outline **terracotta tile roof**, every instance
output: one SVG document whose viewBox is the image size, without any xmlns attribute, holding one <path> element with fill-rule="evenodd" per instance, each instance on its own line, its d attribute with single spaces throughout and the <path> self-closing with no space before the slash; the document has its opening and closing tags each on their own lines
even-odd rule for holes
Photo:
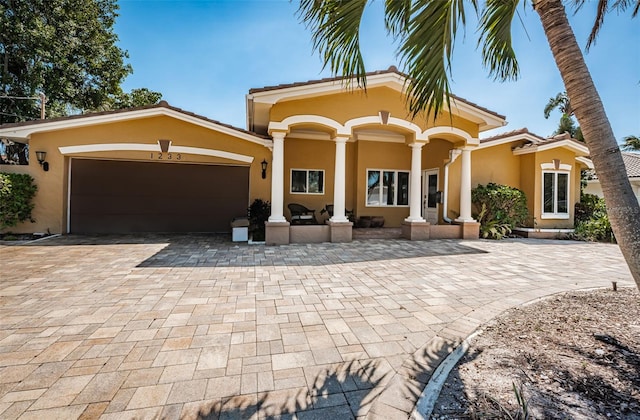
<svg viewBox="0 0 640 420">
<path fill-rule="evenodd" d="M 543 143 L 546 139 L 535 134 L 530 132 L 526 127 L 519 129 L 503 133 L 491 137 L 480 139 L 480 143 L 487 143 L 509 137 L 524 134 L 528 134 L 537 138 Z"/>
<path fill-rule="evenodd" d="M 628 176 L 630 177 L 640 177 L 640 153 L 622 152 L 623 161 L 624 161 Z"/>
<path fill-rule="evenodd" d="M 337 76 L 335 77 L 331 77 L 306 81 L 302 82 L 289 83 L 250 89 L 249 94 L 271 91 L 276 90 L 317 84 L 344 80 L 348 79 L 343 76 Z M 481 110 L 502 119 L 506 119 L 507 117 L 496 112 L 453 94 L 451 94 L 451 98 L 461 102 L 465 103 Z M 377 75 L 394 73 L 408 80 L 408 75 L 401 72 L 394 66 L 390 66 L 387 70 L 381 70 L 365 73 L 366 77 L 369 77 Z"/>
<path fill-rule="evenodd" d="M 626 171 L 629 178 L 640 178 L 640 153 L 621 152 Z M 592 179 L 598 179 L 597 175 L 594 170 L 590 170 L 589 173 Z"/>
<path fill-rule="evenodd" d="M 586 146 L 584 143 L 570 137 L 569 133 L 565 133 L 551 137 L 545 138 L 530 132 L 527 128 L 523 128 L 499 134 L 488 138 L 480 139 L 480 144 L 485 144 L 489 143 L 513 136 L 528 134 L 536 139 L 536 141 L 526 140 L 526 143 L 514 149 L 522 150 L 531 148 L 542 145 L 550 144 L 562 141 L 568 140 L 582 146 Z"/>
<path fill-rule="evenodd" d="M 0 125 L 0 129 L 43 124 L 54 122 L 78 120 L 86 118 L 98 116 L 115 115 L 134 111 L 138 111 L 148 109 L 165 108 L 208 122 L 228 128 L 237 131 L 265 139 L 270 139 L 270 137 L 256 133 L 208 118 L 207 117 L 172 106 L 163 100 L 157 104 L 138 107 L 115 110 L 96 112 L 47 119 L 43 119 L 6 124 Z"/>
</svg>

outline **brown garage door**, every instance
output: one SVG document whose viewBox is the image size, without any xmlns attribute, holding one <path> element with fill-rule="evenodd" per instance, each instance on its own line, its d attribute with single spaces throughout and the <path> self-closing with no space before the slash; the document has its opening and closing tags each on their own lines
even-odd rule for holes
<svg viewBox="0 0 640 420">
<path fill-rule="evenodd" d="M 71 173 L 70 228 L 71 233 L 179 232 L 228 232 L 230 222 L 235 216 L 245 215 L 248 204 L 249 167 L 169 163 L 135 162 L 77 159 L 73 159 Z"/>
</svg>

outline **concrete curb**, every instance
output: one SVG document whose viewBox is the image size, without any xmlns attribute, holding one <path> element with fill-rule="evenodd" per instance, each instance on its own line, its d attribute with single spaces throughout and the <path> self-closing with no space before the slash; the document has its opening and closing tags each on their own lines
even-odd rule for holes
<svg viewBox="0 0 640 420">
<path fill-rule="evenodd" d="M 479 330 L 472 334 L 466 339 L 452 352 L 440 364 L 435 371 L 423 391 L 413 411 L 410 416 L 411 419 L 420 420 L 425 420 L 429 419 L 442 389 L 451 371 L 462 357 L 466 354 L 475 336 L 483 332 Z"/>
</svg>

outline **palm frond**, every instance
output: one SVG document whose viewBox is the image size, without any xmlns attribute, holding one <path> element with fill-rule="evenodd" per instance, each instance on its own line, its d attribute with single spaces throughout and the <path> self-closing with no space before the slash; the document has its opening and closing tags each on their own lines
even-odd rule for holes
<svg viewBox="0 0 640 420">
<path fill-rule="evenodd" d="M 587 41 L 586 50 L 588 51 L 592 45 L 594 45 L 598 34 L 604 22 L 605 15 L 610 11 L 614 10 L 620 13 L 624 12 L 629 8 L 633 8 L 632 17 L 635 18 L 640 10 L 640 0 L 616 0 L 609 8 L 609 0 L 598 0 L 596 7 L 596 15 L 593 26 Z M 592 1 L 582 0 L 574 0 L 576 12 L 580 10 L 586 3 L 592 4 Z"/>
<path fill-rule="evenodd" d="M 546 105 L 544 109 L 544 118 L 548 119 L 552 111 L 557 108 L 561 111 L 563 115 L 569 116 L 573 115 L 573 111 L 568 97 L 566 92 L 560 92 L 554 97 L 550 98 Z"/>
<path fill-rule="evenodd" d="M 319 52 L 323 61 L 324 69 L 328 66 L 333 74 L 340 74 L 345 78 L 344 82 L 348 87 L 355 77 L 358 86 L 366 87 L 365 68 L 364 61 L 361 53 L 359 32 L 362 16 L 368 0 L 301 0 L 298 10 L 299 19 L 311 30 L 314 50 Z"/>
<path fill-rule="evenodd" d="M 410 21 L 412 6 L 412 0 L 386 0 L 385 5 L 385 26 L 389 34 L 396 37 L 403 33 L 407 30 Z"/>
<path fill-rule="evenodd" d="M 504 81 L 517 79 L 519 72 L 519 66 L 512 45 L 511 29 L 513 18 L 517 10 L 519 0 L 487 0 L 479 22 L 480 34 L 478 45 L 482 45 L 482 51 L 483 65 L 488 69 L 490 74 L 497 80 Z"/>
<path fill-rule="evenodd" d="M 623 150 L 628 151 L 640 151 L 640 137 L 632 135 L 631 135 L 624 137 L 624 143 L 622 147 Z"/>
<path fill-rule="evenodd" d="M 465 22 L 464 0 L 441 0 L 437 1 L 423 0 L 416 0 L 414 6 L 407 30 L 401 38 L 400 46 L 398 52 L 402 65 L 409 77 L 408 89 L 409 99 L 409 111 L 414 116 L 425 111 L 435 119 L 443 109 L 445 105 L 450 106 L 449 97 L 450 93 L 449 84 L 450 69 L 456 35 L 460 24 L 464 26 Z M 473 7 L 477 7 L 476 0 L 471 0 Z"/>
</svg>

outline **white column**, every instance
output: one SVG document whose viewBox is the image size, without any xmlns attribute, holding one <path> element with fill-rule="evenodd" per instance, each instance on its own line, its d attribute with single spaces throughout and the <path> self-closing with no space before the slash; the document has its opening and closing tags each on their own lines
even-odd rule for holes
<svg viewBox="0 0 640 420">
<path fill-rule="evenodd" d="M 471 214 L 471 149 L 466 147 L 461 149 L 461 170 L 460 177 L 461 175 L 460 184 L 460 214 L 456 221 L 459 222 L 475 222 Z"/>
<path fill-rule="evenodd" d="M 349 222 L 348 218 L 345 215 L 345 203 L 346 163 L 346 144 L 349 137 L 335 137 L 336 150 L 335 161 L 334 184 L 334 202 L 333 215 L 330 220 L 333 222 Z"/>
<path fill-rule="evenodd" d="M 410 178 L 410 215 L 404 220 L 407 222 L 424 222 L 425 220 L 421 215 L 421 205 L 422 201 L 421 184 L 421 173 L 422 169 L 421 160 L 421 150 L 425 143 L 413 143 L 409 145 L 412 149 L 411 167 Z"/>
<path fill-rule="evenodd" d="M 271 178 L 272 182 L 271 189 L 271 214 L 268 220 L 270 222 L 287 222 L 283 214 L 284 198 L 284 138 L 286 134 L 285 132 L 274 132 L 271 133 L 273 140 L 273 150 Z"/>
</svg>

